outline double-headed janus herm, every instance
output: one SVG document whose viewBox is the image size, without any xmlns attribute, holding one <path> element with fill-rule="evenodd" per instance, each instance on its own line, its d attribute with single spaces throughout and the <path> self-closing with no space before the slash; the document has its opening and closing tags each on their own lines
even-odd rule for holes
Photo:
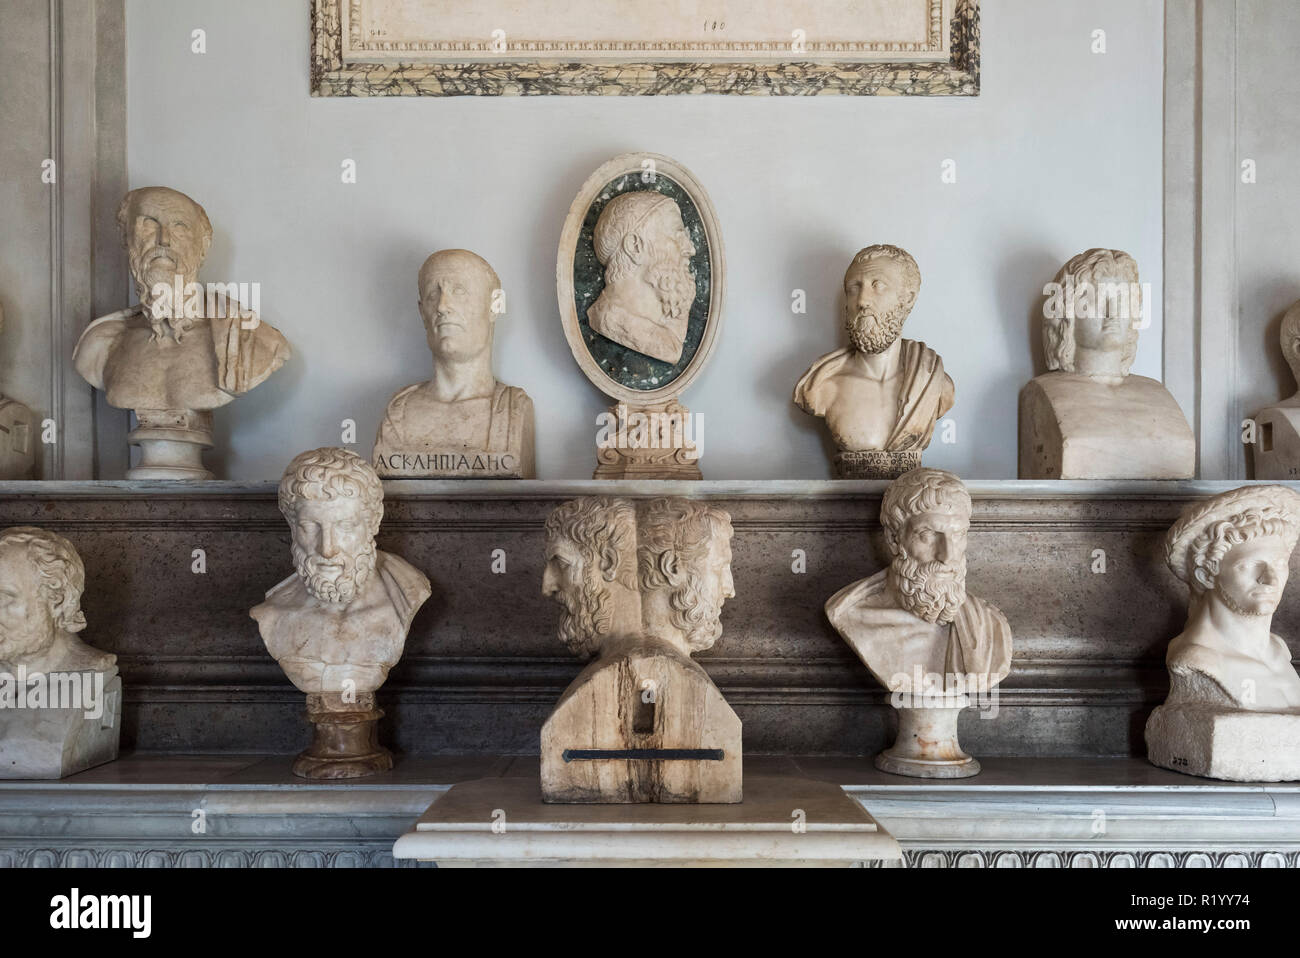
<svg viewBox="0 0 1300 958">
<path fill-rule="evenodd" d="M 347 450 L 326 447 L 301 454 L 288 466 L 279 486 L 279 507 L 290 527 L 295 573 L 267 592 L 265 602 L 250 610 L 268 650 L 298 689 L 307 693 L 308 717 L 314 728 L 313 744 L 294 762 L 293 771 L 302 777 L 328 779 L 361 777 L 392 768 L 392 754 L 378 743 L 377 722 L 383 714 L 375 705 L 375 694 L 400 658 L 412 620 L 432 592 L 428 578 L 402 558 L 376 549 L 375 539 L 383 516 L 383 488 L 371 465 Z"/>
<path fill-rule="evenodd" d="M 844 322 L 851 344 L 822 357 L 804 374 L 795 387 L 793 400 L 803 411 L 825 419 L 838 450 L 835 460 L 836 476 L 847 479 L 890 479 L 920 465 L 922 452 L 930 443 L 936 423 L 954 405 L 954 385 L 937 353 L 922 342 L 900 337 L 920 290 L 921 276 L 915 260 L 904 249 L 889 245 L 875 245 L 858 252 L 844 277 Z"/>
<path fill-rule="evenodd" d="M 893 481 L 882 500 L 881 522 L 892 560 L 888 568 L 844 588 L 825 603 L 828 619 L 881 684 L 893 693 L 891 702 L 898 711 L 899 731 L 894 747 L 876 756 L 876 767 L 895 774 L 933 778 L 965 777 L 978 773 L 981 765 L 961 749 L 958 740 L 958 720 L 961 710 L 986 698 L 1010 671 L 1013 638 L 1006 617 L 993 605 L 965 592 L 966 550 L 972 502 L 960 478 L 948 472 L 920 467 Z"/>
<path fill-rule="evenodd" d="M 468 250 L 442 250 L 429 256 L 419 271 L 419 307 L 433 361 L 433 378 L 404 388 L 390 400 L 376 438 L 372 461 L 377 472 L 384 478 L 535 478 L 534 447 L 534 408 L 525 390 L 496 381 L 492 366 L 495 322 L 504 311 L 504 296 L 497 274 L 485 260 Z"/>
<path fill-rule="evenodd" d="M 211 479 L 202 463 L 202 451 L 212 446 L 212 413 L 264 382 L 291 357 L 290 347 L 280 332 L 231 295 L 231 283 L 199 287 L 198 274 L 211 242 L 212 228 L 203 207 L 184 194 L 165 187 L 148 187 L 128 192 L 117 214 L 139 305 L 95 320 L 83 333 L 74 352 L 75 369 L 115 407 L 134 410 L 138 426 L 127 438 L 142 449 L 139 464 L 127 472 L 127 479 Z"/>
<path fill-rule="evenodd" d="M 1145 728 L 1148 757 L 1153 763 L 1185 773 L 1235 781 L 1283 781 L 1300 779 L 1300 682 L 1287 641 L 1271 631 L 1273 616 L 1281 602 L 1289 576 L 1290 560 L 1300 534 L 1300 493 L 1283 486 L 1254 486 L 1237 489 L 1189 506 L 1166 537 L 1166 560 L 1172 572 L 1190 588 L 1187 625 L 1169 645 L 1166 658 L 1171 686 L 1166 702 L 1154 710 Z"/>
<path fill-rule="evenodd" d="M 638 504 L 626 499 L 591 497 L 571 501 L 557 508 L 547 520 L 547 557 L 542 590 L 562 606 L 559 637 L 574 654 L 594 659 L 569 686 L 545 724 L 541 739 L 542 792 L 544 801 L 562 803 L 735 803 L 742 799 L 741 723 L 705 671 L 690 656 L 712 646 L 721 633 L 720 613 L 725 599 L 734 596 L 730 567 L 731 522 L 724 510 L 683 499 L 656 499 Z"/>
</svg>

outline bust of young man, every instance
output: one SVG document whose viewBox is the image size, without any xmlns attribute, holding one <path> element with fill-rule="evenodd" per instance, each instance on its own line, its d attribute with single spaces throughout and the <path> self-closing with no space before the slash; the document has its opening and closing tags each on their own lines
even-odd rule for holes
<svg viewBox="0 0 1300 958">
<path fill-rule="evenodd" d="M 1295 394 L 1258 412 L 1254 418 L 1256 423 L 1256 438 L 1251 448 L 1254 468 L 1254 478 L 1258 480 L 1300 480 L 1300 391 Z M 1296 382 L 1300 385 L 1300 301 L 1288 308 L 1282 320 L 1279 337 L 1282 354 Z"/>
<path fill-rule="evenodd" d="M 131 439 L 142 446 L 142 461 L 127 478 L 211 478 L 198 459 L 202 449 L 211 445 L 211 413 L 264 382 L 290 358 L 291 351 L 282 334 L 228 295 L 207 295 L 197 284 L 200 268 L 211 244 L 212 228 L 203 207 L 184 194 L 162 186 L 129 191 L 116 214 L 140 305 L 94 320 L 83 333 L 74 352 L 75 369 L 115 407 L 134 410 L 139 424 Z M 188 447 L 188 455 L 177 459 L 179 444 Z"/>
<path fill-rule="evenodd" d="M 844 277 L 844 322 L 851 344 L 822 357 L 798 380 L 792 401 L 806 412 L 825 419 L 838 450 L 835 469 L 839 478 L 893 478 L 920 464 L 922 451 L 929 445 L 936 423 L 954 404 L 954 385 L 938 354 L 921 342 L 900 337 L 919 292 L 921 277 L 915 260 L 906 251 L 891 245 L 874 245 L 858 252 Z"/>
<path fill-rule="evenodd" d="M 377 435 L 373 457 L 376 470 L 382 477 L 477 477 L 534 478 L 534 405 L 524 390 L 497 382 L 492 371 L 492 351 L 495 322 L 501 308 L 501 287 L 496 273 L 484 259 L 467 250 L 443 250 L 430 255 L 419 271 L 419 307 L 433 361 L 433 379 L 403 388 L 391 399 Z"/>
<path fill-rule="evenodd" d="M 88 625 L 79 605 L 85 584 L 84 566 L 72 543 L 59 535 L 32 527 L 15 527 L 0 532 L 0 703 L 0 778 L 60 778 L 117 758 L 120 733 L 121 687 L 115 655 L 95 650 L 76 636 Z"/>
<path fill-rule="evenodd" d="M 1144 478 L 1149 479 L 1192 478 L 1195 468 L 1195 443 L 1191 429 L 1173 397 L 1159 381 L 1128 373 L 1136 355 L 1142 317 L 1141 294 L 1137 264 L 1126 252 L 1093 248 L 1067 261 L 1048 290 L 1052 292 L 1044 307 L 1043 341 L 1049 372 L 1030 381 L 1021 392 L 1019 408 L 1019 478 L 1052 479 Z"/>
<path fill-rule="evenodd" d="M 591 329 L 602 336 L 654 359 L 674 364 L 681 359 L 697 289 L 690 259 L 697 253 L 675 201 L 655 191 L 637 191 L 617 195 L 602 210 L 592 235 L 596 260 L 604 267 L 604 289 L 586 313 Z"/>
<path fill-rule="evenodd" d="M 1155 764 L 1194 774 L 1243 781 L 1300 779 L 1300 683 L 1287 642 L 1271 631 L 1273 614 L 1280 605 L 1289 576 L 1289 562 L 1300 534 L 1300 494 L 1283 486 L 1248 486 L 1191 505 L 1166 536 L 1166 559 L 1173 573 L 1188 585 L 1191 597 L 1185 629 L 1170 643 L 1166 657 L 1171 686 L 1166 702 L 1154 711 L 1145 729 L 1149 757 Z"/>
</svg>

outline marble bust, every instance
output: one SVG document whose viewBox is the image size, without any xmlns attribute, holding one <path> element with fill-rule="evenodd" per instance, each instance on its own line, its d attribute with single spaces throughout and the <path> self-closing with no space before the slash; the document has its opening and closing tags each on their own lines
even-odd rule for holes
<svg viewBox="0 0 1300 958">
<path fill-rule="evenodd" d="M 375 470 L 383 477 L 475 477 L 534 478 L 534 406 L 524 390 L 497 382 L 492 371 L 492 346 L 501 286 L 496 273 L 484 259 L 466 250 L 442 250 L 429 256 L 419 270 L 419 307 L 433 361 L 433 379 L 403 388 L 391 399 L 378 432 L 373 455 Z"/>
<path fill-rule="evenodd" d="M 794 389 L 793 402 L 807 413 L 825 419 L 838 450 L 835 463 L 838 478 L 892 478 L 920 465 L 922 451 L 929 446 L 936 423 L 954 404 L 954 383 L 944 370 L 941 357 L 922 342 L 901 338 L 903 327 L 915 303 L 921 284 L 920 270 L 911 255 L 894 245 L 874 245 L 861 250 L 853 259 L 844 277 L 844 324 L 851 344 L 819 358 L 803 375 Z"/>
<path fill-rule="evenodd" d="M 428 578 L 402 558 L 376 549 L 375 540 L 383 514 L 383 487 L 373 469 L 357 455 L 342 449 L 324 448 L 302 453 L 289 464 L 279 486 L 279 507 L 290 528 L 295 573 L 267 592 L 265 602 L 250 610 L 268 650 L 296 687 L 308 695 L 308 716 L 315 726 L 316 740 L 295 762 L 294 773 L 311 778 L 351 778 L 392 768 L 392 755 L 378 744 L 375 722 L 383 715 L 375 706 L 375 693 L 400 658 L 412 620 L 432 592 Z"/>
<path fill-rule="evenodd" d="M 60 778 L 117 758 L 120 737 L 121 683 L 114 655 L 97 651 L 77 637 L 88 626 L 80 605 L 85 583 L 84 564 L 72 544 L 62 536 L 33 527 L 13 527 L 0 532 L 0 705 L 0 778 Z"/>
<path fill-rule="evenodd" d="M 637 191 L 620 194 L 607 203 L 598 218 L 593 233 L 594 253 L 604 269 L 604 289 L 586 312 L 592 330 L 604 337 L 654 359 L 676 364 L 682 356 L 692 307 L 697 291 L 691 260 L 696 251 L 675 201 L 654 191 Z"/>
<path fill-rule="evenodd" d="M 17 480 L 30 478 L 35 466 L 36 455 L 35 450 L 37 425 L 34 414 L 28 407 L 17 401 L 0 394 L 0 480 Z M 4 329 L 4 311 L 0 306 L 0 330 Z"/>
<path fill-rule="evenodd" d="M 1012 637 L 1008 621 L 995 606 L 966 592 L 966 548 L 972 503 L 959 477 L 941 470 L 918 467 L 893 481 L 882 500 L 881 523 L 892 563 L 879 573 L 843 588 L 826 602 L 826 617 L 880 683 L 893 693 L 901 727 L 895 746 L 877 757 L 876 766 L 888 772 L 921 777 L 962 777 L 978 773 L 980 764 L 960 750 L 957 740 L 957 717 L 973 696 L 986 696 L 1011 671 Z"/>
<path fill-rule="evenodd" d="M 1280 604 L 1289 576 L 1289 562 L 1300 534 L 1300 493 L 1285 487 L 1261 485 L 1240 488 L 1189 506 L 1165 538 L 1165 554 L 1169 568 L 1190 588 L 1188 622 L 1166 651 L 1171 687 L 1165 703 L 1154 711 L 1145 728 L 1149 759 L 1156 764 L 1192 774 L 1239 781 L 1272 781 L 1300 779 L 1300 683 L 1287 642 L 1271 631 L 1272 617 Z"/>
<path fill-rule="evenodd" d="M 712 646 L 721 633 L 720 609 L 734 591 L 730 568 L 731 518 L 717 507 L 682 499 L 658 499 L 636 504 L 626 499 L 588 497 L 563 504 L 549 516 L 543 592 L 561 604 L 560 639 L 578 656 L 595 657 L 568 688 L 544 726 L 541 739 L 542 791 L 546 802 L 601 803 L 730 803 L 742 800 L 741 723 L 705 671 L 689 656 Z"/>
<path fill-rule="evenodd" d="M 1195 441 L 1189 424 L 1168 390 L 1157 380 L 1129 374 L 1136 355 L 1142 312 L 1138 267 L 1133 258 L 1120 250 L 1090 249 L 1070 259 L 1044 291 L 1049 296 L 1044 307 L 1043 337 L 1048 373 L 1031 380 L 1021 391 L 1019 403 L 1019 477 L 1034 479 L 1191 479 L 1195 470 Z"/>
<path fill-rule="evenodd" d="M 1300 391 L 1290 397 L 1262 410 L 1256 414 L 1256 441 L 1252 448 L 1255 480 L 1300 480 Z M 1300 300 L 1287 309 L 1281 324 L 1280 337 L 1281 351 L 1298 385 L 1300 385 Z"/>
<path fill-rule="evenodd" d="M 127 438 L 141 447 L 141 462 L 127 473 L 127 479 L 212 479 L 202 464 L 201 451 L 212 446 L 212 412 L 263 383 L 291 357 L 290 347 L 282 334 L 229 294 L 233 284 L 198 285 L 198 275 L 212 239 L 212 228 L 203 207 L 184 194 L 161 186 L 129 191 L 116 214 L 139 304 L 93 321 L 82 334 L 73 355 L 77 372 L 104 395 L 111 406 L 135 411 L 138 426 Z"/>
</svg>

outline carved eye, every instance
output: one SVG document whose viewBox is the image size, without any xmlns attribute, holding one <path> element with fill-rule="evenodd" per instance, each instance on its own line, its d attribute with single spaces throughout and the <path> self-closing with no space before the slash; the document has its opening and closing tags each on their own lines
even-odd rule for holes
<svg viewBox="0 0 1300 958">
<path fill-rule="evenodd" d="M 881 292 L 887 288 L 887 284 L 881 279 L 875 279 L 872 284 L 874 291 Z"/>
</svg>

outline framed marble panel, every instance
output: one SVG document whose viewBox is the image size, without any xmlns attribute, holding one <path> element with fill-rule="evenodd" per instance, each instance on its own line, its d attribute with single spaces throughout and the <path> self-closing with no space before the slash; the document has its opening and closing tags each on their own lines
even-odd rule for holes
<svg viewBox="0 0 1300 958">
<path fill-rule="evenodd" d="M 312 0 L 311 90 L 314 96 L 612 95 L 723 94 L 764 95 L 977 95 L 979 91 L 979 0 L 683 0 L 668 5 L 633 0 Z"/>
</svg>

